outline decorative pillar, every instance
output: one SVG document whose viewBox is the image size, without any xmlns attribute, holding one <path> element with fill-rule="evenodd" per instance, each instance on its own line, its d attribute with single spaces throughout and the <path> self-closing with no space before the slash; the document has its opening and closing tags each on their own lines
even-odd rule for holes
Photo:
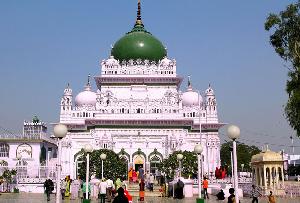
<svg viewBox="0 0 300 203">
<path fill-rule="evenodd" d="M 260 167 L 259 172 L 259 178 L 260 186 L 263 186 L 263 179 L 262 174 L 262 170 L 264 170 L 264 168 Z"/>
<path fill-rule="evenodd" d="M 284 168 L 281 169 L 282 179 L 282 187 L 284 187 L 284 173 L 283 172 Z"/>
<path fill-rule="evenodd" d="M 265 188 L 267 188 L 267 184 L 266 175 L 266 168 L 264 164 L 263 169 L 263 174 L 264 184 Z"/>
</svg>

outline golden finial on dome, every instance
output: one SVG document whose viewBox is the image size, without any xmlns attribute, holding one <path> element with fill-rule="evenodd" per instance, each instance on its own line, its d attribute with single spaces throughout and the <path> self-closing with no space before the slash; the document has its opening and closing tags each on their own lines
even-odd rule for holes
<svg viewBox="0 0 300 203">
<path fill-rule="evenodd" d="M 142 20 L 141 17 L 141 4 L 140 0 L 138 0 L 138 5 L 137 16 L 136 23 L 134 24 L 138 25 L 142 25 L 143 26 Z"/>
</svg>

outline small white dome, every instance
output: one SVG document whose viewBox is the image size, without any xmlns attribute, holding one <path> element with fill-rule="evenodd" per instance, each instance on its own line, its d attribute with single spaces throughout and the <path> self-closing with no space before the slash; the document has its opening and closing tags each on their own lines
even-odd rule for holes
<svg viewBox="0 0 300 203">
<path fill-rule="evenodd" d="M 188 88 L 188 90 L 182 94 L 182 102 L 184 106 L 197 106 L 202 103 L 203 100 L 201 95 L 198 94 L 198 92 L 193 91 L 192 88 Z"/>
<path fill-rule="evenodd" d="M 172 65 L 173 65 L 171 60 L 166 57 L 165 57 L 160 61 L 159 66 L 162 67 L 168 67 Z"/>
<path fill-rule="evenodd" d="M 97 96 L 96 93 L 88 89 L 87 89 L 83 91 L 78 94 L 75 98 L 75 104 L 76 106 L 89 105 L 94 105 L 92 106 L 96 105 L 97 99 L 96 101 Z"/>
<path fill-rule="evenodd" d="M 119 62 L 113 57 L 115 56 L 110 56 L 109 59 L 108 58 L 105 62 L 105 65 L 112 66 L 116 66 L 114 65 L 118 66 L 119 64 Z"/>
</svg>

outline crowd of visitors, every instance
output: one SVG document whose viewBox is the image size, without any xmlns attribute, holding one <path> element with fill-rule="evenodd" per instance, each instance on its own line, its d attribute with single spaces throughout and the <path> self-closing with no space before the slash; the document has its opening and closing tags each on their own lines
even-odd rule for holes
<svg viewBox="0 0 300 203">
<path fill-rule="evenodd" d="M 101 181 L 94 176 L 91 177 L 91 179 L 87 185 L 85 181 L 81 180 L 80 176 L 75 180 L 71 180 L 69 175 L 63 180 L 61 181 L 60 186 L 61 190 L 60 190 L 62 201 L 67 197 L 72 200 L 81 199 L 81 202 L 84 198 L 88 197 L 88 199 L 100 199 L 100 203 L 105 203 L 105 199 L 107 202 L 111 202 L 114 197 L 113 202 L 116 202 L 116 197 L 118 200 L 122 200 L 122 202 L 127 203 L 132 202 L 132 198 L 127 190 L 127 185 L 124 178 L 116 178 L 115 184 L 110 178 L 105 179 L 104 177 Z M 50 201 L 50 195 L 54 189 L 54 184 L 51 179 L 47 179 L 44 183 L 44 187 L 47 197 L 47 201 Z M 86 195 L 86 191 L 88 191 L 87 197 Z"/>
<path fill-rule="evenodd" d="M 70 176 L 66 176 L 61 182 L 61 195 L 62 199 L 68 198 L 72 200 L 80 199 L 82 200 L 87 197 L 90 199 L 100 199 L 100 203 L 110 202 L 117 203 L 121 202 L 128 203 L 132 202 L 132 198 L 127 189 L 128 189 L 125 178 L 120 177 L 116 178 L 115 183 L 110 177 L 99 180 L 93 175 L 87 186 L 86 181 L 82 181 L 80 177 L 75 180 L 71 180 Z M 135 180 L 134 170 L 130 169 L 128 176 L 129 183 L 138 183 L 139 187 L 139 201 L 144 201 L 146 188 L 153 192 L 153 187 L 155 180 L 154 175 L 147 170 L 146 174 L 141 166 L 137 171 L 136 176 L 137 180 Z M 177 182 L 171 181 L 173 182 L 168 181 L 164 175 L 161 175 L 157 181 L 160 186 L 159 190 L 162 197 L 166 195 L 169 197 L 180 199 L 184 198 L 184 183 L 179 177 Z M 51 179 L 47 179 L 44 183 L 45 192 L 47 196 L 47 201 L 50 201 L 50 195 L 54 189 L 54 184 Z M 258 202 L 258 198 L 263 195 L 259 192 L 259 188 L 252 184 L 251 198 L 252 196 L 252 203 Z M 202 185 L 204 199 L 209 199 L 208 191 L 209 184 L 208 180 L 205 176 Z M 234 193 L 234 189 L 230 187 L 229 192 L 228 203 L 236 203 Z M 221 190 L 216 196 L 218 200 L 225 200 L 225 194 L 223 190 Z M 268 203 L 275 203 L 275 198 L 271 190 L 268 199 Z M 85 194 L 87 190 L 89 194 Z"/>
</svg>

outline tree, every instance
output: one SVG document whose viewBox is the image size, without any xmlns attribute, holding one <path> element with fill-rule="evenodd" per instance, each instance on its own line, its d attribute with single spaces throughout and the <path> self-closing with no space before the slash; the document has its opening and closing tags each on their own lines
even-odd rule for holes
<svg viewBox="0 0 300 203">
<path fill-rule="evenodd" d="M 105 179 L 109 177 L 113 179 L 120 177 L 124 178 L 127 174 L 127 163 L 123 160 L 119 158 L 119 157 L 114 151 L 106 149 L 101 149 L 99 150 L 94 150 L 90 155 L 90 169 L 89 171 L 91 175 L 91 173 L 95 173 L 96 177 L 101 178 L 102 171 L 102 161 L 100 157 L 101 153 L 105 153 L 107 156 L 106 160 L 103 161 L 104 175 Z M 86 154 L 82 148 L 80 154 L 83 156 L 78 160 L 83 162 L 78 166 L 80 167 L 79 172 L 80 177 L 85 180 L 86 174 Z"/>
<path fill-rule="evenodd" d="M 290 125 L 293 129 L 297 131 L 298 138 L 300 135 L 300 12 L 300 1 L 296 2 L 298 3 L 288 5 L 285 11 L 281 11 L 278 15 L 270 13 L 265 23 L 265 30 L 273 32 L 270 37 L 270 42 L 273 47 L 278 55 L 283 59 L 290 64 L 288 75 L 288 80 L 286 84 L 286 90 L 289 96 L 289 98 L 285 107 L 285 114 L 288 121 Z"/>
<path fill-rule="evenodd" d="M 237 142 L 237 152 L 238 168 L 241 169 L 241 164 L 244 164 L 244 170 L 250 170 L 250 166 L 251 158 L 252 156 L 261 152 L 258 147 L 254 146 L 250 146 L 240 142 Z M 220 154 L 221 156 L 221 165 L 229 168 L 228 173 L 231 174 L 231 157 L 230 152 L 232 149 L 232 141 L 224 143 L 221 146 Z"/>
<path fill-rule="evenodd" d="M 197 160 L 197 156 L 194 152 L 186 151 L 176 151 L 171 154 L 170 154 L 168 158 L 163 160 L 159 167 L 159 171 L 160 170 L 166 174 L 169 178 L 173 178 L 175 174 L 175 171 L 178 169 L 179 165 L 177 158 L 177 154 L 181 153 L 182 155 L 183 153 L 183 158 L 181 161 L 182 170 L 181 172 L 182 176 L 187 178 L 196 174 L 197 174 L 198 169 Z"/>
</svg>

